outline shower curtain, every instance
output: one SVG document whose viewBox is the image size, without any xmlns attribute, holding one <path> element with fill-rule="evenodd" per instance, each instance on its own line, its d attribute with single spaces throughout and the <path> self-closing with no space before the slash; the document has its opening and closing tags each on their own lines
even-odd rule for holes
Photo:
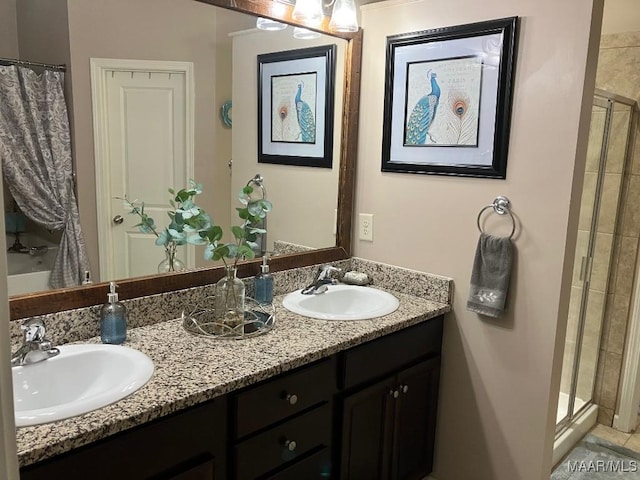
<svg viewBox="0 0 640 480">
<path fill-rule="evenodd" d="M 45 70 L 41 75 L 27 68 L 12 66 L 0 66 L 0 156 L 4 178 L 14 199 L 24 214 L 36 223 L 49 230 L 62 230 L 62 237 L 50 279 L 51 288 L 59 288 L 80 285 L 89 266 L 83 236 L 81 231 L 77 204 L 74 193 L 70 134 L 68 118 L 64 95 L 64 72 Z"/>
</svg>

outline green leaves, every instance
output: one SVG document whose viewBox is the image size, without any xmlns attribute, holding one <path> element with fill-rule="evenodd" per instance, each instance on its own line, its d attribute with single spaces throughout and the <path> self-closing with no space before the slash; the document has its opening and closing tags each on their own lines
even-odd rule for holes
<svg viewBox="0 0 640 480">
<path fill-rule="evenodd" d="M 244 228 L 242 227 L 237 226 L 233 226 L 232 225 L 231 230 L 236 240 L 243 240 L 246 238 L 246 234 Z"/>
<path fill-rule="evenodd" d="M 251 195 L 255 190 L 249 185 L 242 188 L 239 193 L 238 198 L 243 207 L 235 208 L 241 221 L 241 225 L 231 226 L 231 232 L 234 241 L 229 243 L 221 243 L 223 232 L 220 226 L 213 226 L 205 232 L 200 233 L 203 240 L 208 242 L 204 254 L 206 260 L 221 260 L 227 265 L 227 259 L 233 259 L 235 265 L 240 258 L 251 259 L 255 258 L 255 249 L 259 246 L 256 242 L 259 235 L 267 233 L 265 229 L 260 226 L 267 213 L 272 209 L 272 205 L 269 201 L 262 199 L 253 199 Z"/>
<path fill-rule="evenodd" d="M 255 253 L 251 247 L 251 246 L 246 243 L 244 243 L 238 247 L 237 252 L 237 256 L 239 257 L 243 256 L 248 259 L 252 259 L 255 258 Z"/>
<path fill-rule="evenodd" d="M 168 203 L 174 210 L 166 212 L 170 220 L 170 224 L 159 232 L 153 219 L 146 214 L 144 202 L 130 201 L 126 195 L 123 200 L 126 207 L 130 209 L 130 214 L 139 215 L 141 222 L 136 225 L 142 233 L 152 233 L 156 236 L 155 245 L 164 246 L 165 250 L 174 250 L 176 246 L 184 245 L 188 243 L 196 245 L 208 244 L 199 232 L 210 230 L 214 224 L 210 216 L 196 205 L 194 199 L 195 195 L 202 193 L 202 185 L 190 179 L 188 187 L 180 190 L 176 193 L 172 187 L 167 190 L 172 197 Z"/>
<path fill-rule="evenodd" d="M 142 233 L 153 233 L 156 237 L 155 244 L 174 251 L 176 246 L 187 244 L 205 246 L 204 255 L 205 260 L 222 261 L 227 265 L 227 259 L 233 259 L 235 265 L 240 258 L 252 259 L 255 257 L 254 249 L 258 247 L 257 240 L 259 235 L 265 234 L 266 230 L 260 227 L 265 216 L 272 208 L 272 204 L 264 199 L 253 199 L 254 188 L 249 185 L 242 188 L 238 196 L 239 200 L 243 207 L 236 209 L 242 225 L 230 227 L 233 241 L 229 243 L 221 243 L 224 233 L 222 228 L 214 223 L 213 218 L 196 204 L 194 197 L 203 191 L 202 185 L 190 179 L 187 187 L 176 192 L 173 188 L 167 189 L 170 195 L 169 204 L 173 210 L 166 212 L 171 222 L 162 230 L 158 232 L 154 219 L 146 214 L 144 202 L 130 201 L 126 196 L 122 198 L 126 208 L 130 209 L 130 213 L 140 217 L 140 222 L 136 225 Z"/>
</svg>

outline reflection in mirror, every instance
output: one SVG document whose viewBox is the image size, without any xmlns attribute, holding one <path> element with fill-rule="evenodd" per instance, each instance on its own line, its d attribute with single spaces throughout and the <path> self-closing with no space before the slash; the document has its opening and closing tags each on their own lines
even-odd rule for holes
<svg viewBox="0 0 640 480">
<path fill-rule="evenodd" d="M 360 88 L 360 65 L 362 50 L 362 31 L 351 33 L 330 33 L 328 16 L 320 26 L 303 25 L 292 19 L 292 6 L 286 3 L 276 13 L 270 3 L 251 0 L 111 0 L 107 2 L 67 0 L 20 0 L 17 5 L 18 46 L 8 45 L 11 58 L 40 61 L 68 66 L 66 84 L 71 121 L 77 191 L 82 227 L 88 244 L 94 283 L 88 286 L 13 296 L 9 301 L 11 320 L 103 303 L 107 283 L 96 283 L 101 278 L 98 266 L 97 239 L 96 177 L 94 155 L 90 67 L 90 58 L 148 59 L 162 61 L 171 60 L 198 63 L 194 71 L 195 95 L 193 133 L 194 138 L 193 159 L 204 161 L 195 173 L 199 181 L 228 179 L 206 191 L 204 200 L 218 224 L 230 219 L 236 195 L 231 192 L 232 177 L 228 165 L 231 155 L 229 137 L 238 130 L 224 128 L 219 116 L 220 105 L 231 97 L 231 80 L 224 80 L 226 72 L 231 69 L 231 50 L 217 55 L 216 45 L 222 41 L 232 42 L 227 32 L 247 29 L 247 23 L 218 31 L 218 16 L 225 15 L 216 6 L 280 21 L 292 26 L 299 25 L 331 35 L 333 44 L 345 39 L 344 86 L 339 163 L 334 161 L 334 168 L 339 169 L 337 192 L 337 223 L 334 246 L 314 249 L 305 253 L 291 253 L 272 258 L 271 267 L 272 272 L 348 258 L 351 250 L 351 231 L 357 145 L 357 123 Z M 118 281 L 122 300 L 214 283 L 222 276 L 222 267 L 209 267 L 205 262 L 206 267 L 183 273 L 148 276 Z M 260 260 L 239 263 L 238 275 L 243 278 L 258 273 Z M 329 211 L 335 208 L 335 197 L 325 202 L 322 195 L 308 195 L 306 189 L 304 194 L 286 202 L 302 202 L 314 198 L 329 206 Z M 141 172 L 142 178 L 154 180 L 156 171 Z M 312 186 L 315 180 L 303 179 L 298 185 Z M 11 19 L 0 18 L 0 27 L 8 21 L 12 33 Z M 148 144 L 153 145 L 164 139 L 152 138 Z M 182 32 L 180 41 L 175 40 L 176 32 Z M 249 177 L 262 172 L 253 169 Z"/>
<path fill-rule="evenodd" d="M 68 65 L 66 91 L 71 123 L 80 218 L 94 282 L 155 274 L 164 254 L 162 247 L 152 247 L 154 238 L 143 237 L 135 226 L 139 220 L 111 198 L 125 195 L 145 201 L 160 228 L 168 224 L 168 187 L 182 188 L 191 176 L 203 184 L 205 190 L 197 202 L 225 229 L 240 222 L 236 214 L 238 190 L 259 172 L 274 208 L 268 219 L 267 250 L 273 250 L 275 241 L 320 248 L 334 246 L 341 145 L 341 125 L 347 41 L 327 36 L 311 41 L 293 39 L 293 26 L 279 32 L 255 31 L 255 17 L 189 0 L 111 0 L 107 2 L 68 0 L 22 0 L 17 3 L 20 57 Z M 302 48 L 325 44 L 337 44 L 333 169 L 257 164 L 257 54 Z M 180 109 L 185 115 L 177 121 L 166 118 L 166 110 L 158 110 L 150 91 L 171 88 L 158 79 L 171 76 L 171 81 L 180 85 L 179 75 L 165 75 L 160 67 L 111 69 L 111 99 L 116 103 L 140 108 L 128 112 L 129 116 L 112 116 L 95 131 L 97 109 L 96 92 L 92 91 L 90 62 L 92 58 L 192 63 L 192 87 L 186 84 Z M 8 247 L 18 240 L 24 253 L 9 253 L 9 294 L 14 295 L 46 289 L 51 259 L 55 257 L 59 236 L 22 219 L 5 187 L 5 209 L 11 213 L 5 223 Z M 184 249 L 179 255 L 190 268 L 211 266 L 202 259 L 202 252 Z M 232 108 L 226 112 L 234 123 L 230 129 L 221 118 L 220 108 L 232 99 Z M 126 232 L 118 243 L 106 240 L 115 232 Z M 167 135 L 179 126 L 179 137 Z M 115 165 L 113 170 L 104 169 L 106 163 Z"/>
</svg>

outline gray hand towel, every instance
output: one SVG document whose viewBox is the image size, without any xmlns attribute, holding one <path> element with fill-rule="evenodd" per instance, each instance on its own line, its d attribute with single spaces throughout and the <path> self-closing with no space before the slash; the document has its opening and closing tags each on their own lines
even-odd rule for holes
<svg viewBox="0 0 640 480">
<path fill-rule="evenodd" d="M 467 305 L 467 310 L 493 317 L 499 317 L 504 311 L 513 260 L 513 246 L 510 238 L 493 236 L 481 233 L 477 245 L 472 272 L 470 290 Z"/>
</svg>

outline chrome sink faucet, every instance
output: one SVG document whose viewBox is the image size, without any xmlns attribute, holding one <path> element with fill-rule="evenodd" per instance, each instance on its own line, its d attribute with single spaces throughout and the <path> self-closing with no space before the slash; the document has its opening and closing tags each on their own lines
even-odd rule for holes
<svg viewBox="0 0 640 480">
<path fill-rule="evenodd" d="M 331 274 L 335 272 L 341 272 L 341 269 L 330 265 L 321 265 L 312 284 L 302 289 L 301 293 L 305 295 L 313 295 L 325 293 L 329 285 L 337 283 L 335 279 L 331 278 Z"/>
<path fill-rule="evenodd" d="M 11 356 L 11 366 L 21 366 L 41 362 L 57 355 L 60 353 L 58 348 L 53 347 L 51 342 L 45 339 L 46 328 L 43 320 L 39 319 L 32 319 L 23 323 L 20 328 L 24 333 L 24 344 Z"/>
</svg>

